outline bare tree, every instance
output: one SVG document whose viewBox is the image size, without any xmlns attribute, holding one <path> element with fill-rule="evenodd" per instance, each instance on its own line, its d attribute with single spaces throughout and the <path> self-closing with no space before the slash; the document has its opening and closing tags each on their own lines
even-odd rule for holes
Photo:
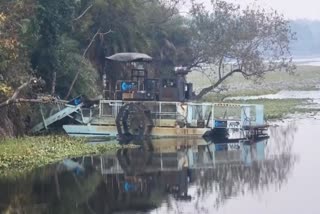
<svg viewBox="0 0 320 214">
<path fill-rule="evenodd" d="M 201 98 L 208 93 L 212 91 L 224 81 L 235 73 L 240 73 L 246 78 L 259 78 L 263 77 L 265 73 L 277 70 L 293 71 L 295 67 L 292 62 L 290 50 L 290 42 L 295 39 L 295 34 L 291 31 L 289 23 L 283 16 L 272 10 L 268 11 L 256 6 L 249 6 L 243 9 L 238 5 L 226 2 L 222 0 L 212 1 L 212 11 L 208 11 L 203 5 L 199 4 L 193 3 L 191 11 L 192 18 L 191 23 L 191 28 L 193 32 L 193 48 L 195 53 L 193 66 L 200 67 L 204 64 L 208 64 L 215 65 L 211 72 L 211 85 L 202 89 L 196 97 Z"/>
</svg>

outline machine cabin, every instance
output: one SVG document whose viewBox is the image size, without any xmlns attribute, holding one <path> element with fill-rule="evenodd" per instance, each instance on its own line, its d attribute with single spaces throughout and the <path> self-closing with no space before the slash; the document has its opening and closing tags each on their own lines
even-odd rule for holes
<svg viewBox="0 0 320 214">
<path fill-rule="evenodd" d="M 104 93 L 105 99 L 120 100 L 145 101 L 169 101 L 184 102 L 192 99 L 193 89 L 192 84 L 186 82 L 185 77 L 188 72 L 188 70 L 182 67 L 178 68 L 175 68 L 175 75 L 171 78 L 165 78 L 159 77 L 153 78 L 149 78 L 145 64 L 152 62 L 152 57 L 142 53 L 119 53 L 106 58 L 108 61 L 112 61 L 120 63 L 130 63 L 131 67 L 130 78 L 125 80 L 117 80 L 115 87 L 107 80 L 107 76 L 105 73 L 103 77 Z"/>
</svg>

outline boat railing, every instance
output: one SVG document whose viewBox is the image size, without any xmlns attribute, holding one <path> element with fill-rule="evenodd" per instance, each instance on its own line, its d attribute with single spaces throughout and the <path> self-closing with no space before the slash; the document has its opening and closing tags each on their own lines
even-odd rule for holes
<svg viewBox="0 0 320 214">
<path fill-rule="evenodd" d="M 143 101 L 143 104 L 151 111 L 151 115 L 156 125 L 163 126 L 176 126 L 176 120 L 185 121 L 185 123 L 194 126 L 200 121 L 204 122 L 207 127 L 214 128 L 215 120 L 223 121 L 227 121 L 231 123 L 230 127 L 239 128 L 239 126 L 250 125 L 260 125 L 264 124 L 263 105 L 245 104 L 229 104 L 211 103 L 183 102 L 152 101 Z M 115 119 L 121 107 L 127 103 L 141 103 L 141 101 L 132 101 L 110 100 L 100 100 L 99 117 L 106 117 Z M 235 123 L 240 124 L 236 127 L 234 127 Z"/>
</svg>

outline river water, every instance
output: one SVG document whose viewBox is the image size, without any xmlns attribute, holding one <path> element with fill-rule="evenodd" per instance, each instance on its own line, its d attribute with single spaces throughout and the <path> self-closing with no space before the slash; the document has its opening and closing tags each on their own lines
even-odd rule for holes
<svg viewBox="0 0 320 214">
<path fill-rule="evenodd" d="M 267 99 L 308 99 L 312 100 L 317 103 L 320 103 L 320 91 L 318 90 L 303 91 L 287 90 L 283 90 L 279 92 L 274 94 L 270 94 L 257 96 L 247 96 L 229 97 L 224 100 L 248 100 Z"/>
<path fill-rule="evenodd" d="M 316 66 L 320 66 L 320 57 L 295 57 L 293 60 L 294 63 L 298 65 Z"/>
<path fill-rule="evenodd" d="M 143 148 L 122 149 L 116 152 L 94 157 L 89 156 L 66 160 L 37 170 L 32 173 L 15 179 L 5 178 L 0 178 L 0 213 L 97 213 L 209 213 L 267 214 L 272 213 L 319 213 L 317 204 L 320 197 L 320 169 L 320 157 L 318 153 L 320 146 L 316 137 L 320 128 L 320 120 L 312 119 L 286 122 L 270 127 L 269 132 L 270 139 L 264 138 L 256 141 L 227 144 L 220 142 L 215 144 L 206 142 L 201 139 L 163 139 L 145 143 Z"/>
</svg>

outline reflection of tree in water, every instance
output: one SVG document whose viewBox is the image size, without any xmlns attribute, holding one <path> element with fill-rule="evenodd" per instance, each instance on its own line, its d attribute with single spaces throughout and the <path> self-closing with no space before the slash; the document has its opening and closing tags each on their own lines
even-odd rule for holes
<svg viewBox="0 0 320 214">
<path fill-rule="evenodd" d="M 223 160 L 219 162 L 217 155 L 214 169 L 192 169 L 190 178 L 188 166 L 184 160 L 188 153 L 188 148 L 170 153 L 157 154 L 147 147 L 141 148 L 120 150 L 117 155 L 109 155 L 104 158 L 113 160 L 107 163 L 114 168 L 118 162 L 123 172 L 119 171 L 101 175 L 96 169 L 100 170 L 102 157 L 96 157 L 97 165 L 90 161 L 90 166 L 86 166 L 82 174 L 75 170 L 64 171 L 54 167 L 47 167 L 42 175 L 10 182 L 0 182 L 0 213 L 9 210 L 21 211 L 29 208 L 33 211 L 23 213 L 49 213 L 42 210 L 50 210 L 50 213 L 111 213 L 115 211 L 145 211 L 159 207 L 165 202 L 170 209 L 184 209 L 177 201 L 188 199 L 189 178 L 191 180 L 191 184 L 198 188 L 197 195 L 191 195 L 195 202 L 196 209 L 201 213 L 206 212 L 208 204 L 204 204 L 202 199 L 215 197 L 214 204 L 216 208 L 223 206 L 226 201 L 232 197 L 247 194 L 258 194 L 271 188 L 279 189 L 286 183 L 298 157 L 293 154 L 293 148 L 294 134 L 297 129 L 293 123 L 286 127 L 270 128 L 271 138 L 265 150 L 265 159 L 252 161 L 250 165 L 246 164 L 241 160 L 231 161 L 224 155 L 220 156 Z M 207 150 L 199 147 L 194 157 L 204 160 Z M 166 161 L 171 170 L 160 170 L 161 166 L 159 156 L 164 164 Z M 247 150 L 252 156 L 258 147 L 254 144 Z M 181 167 L 177 167 L 181 161 Z"/>
<path fill-rule="evenodd" d="M 268 147 L 266 149 L 266 156 L 269 157 L 274 155 L 283 154 L 291 154 L 292 152 L 295 132 L 296 133 L 298 129 L 297 123 L 291 122 L 285 126 L 275 127 L 271 127 L 269 128 L 271 139 L 270 139 Z"/>
<path fill-rule="evenodd" d="M 217 164 L 214 169 L 204 171 L 202 170 L 196 170 L 194 174 L 197 176 L 197 184 L 201 187 L 198 191 L 197 202 L 197 206 L 201 205 L 201 200 L 209 195 L 216 195 L 215 207 L 218 208 L 223 205 L 226 201 L 232 197 L 249 193 L 254 194 L 258 194 L 271 188 L 281 189 L 282 186 L 287 183 L 290 174 L 298 158 L 293 152 L 294 133 L 296 132 L 297 128 L 293 123 L 285 127 L 271 128 L 270 131 L 272 139 L 268 144 L 265 155 L 265 160 L 253 161 L 251 165 L 247 166 L 243 163 L 233 163 Z"/>
<path fill-rule="evenodd" d="M 144 173 L 144 170 L 149 161 L 152 151 L 147 152 L 143 149 L 137 148 L 123 151 L 117 155 L 123 166 L 124 174 L 119 174 L 101 175 L 100 172 L 95 170 L 100 165 L 101 161 L 100 157 L 93 157 L 92 161 L 82 169 L 75 168 L 66 170 L 60 165 L 54 166 L 49 166 L 36 172 L 28 177 L 10 181 L 4 180 L 0 180 L 0 213 L 41 213 L 112 213 L 116 211 L 134 210 L 141 211 L 146 211 L 155 208 L 160 205 L 166 194 L 163 190 L 166 187 L 157 180 L 157 173 Z M 77 163 L 81 162 L 82 158 L 78 160 L 70 160 L 71 166 L 81 166 Z M 124 184 L 127 182 L 131 187 L 126 188 Z M 98 165 L 95 165 L 96 160 Z"/>
<path fill-rule="evenodd" d="M 37 169 L 34 173 L 16 180 L 0 180 L 0 186 L 1 192 L 0 197 L 1 205 L 0 213 L 30 213 L 34 214 L 39 213 L 89 213 L 91 208 L 88 201 L 95 191 L 102 178 L 98 173 L 93 172 L 81 175 L 77 175 L 77 173 L 70 171 L 60 170 L 58 167 L 54 166 L 49 166 L 44 169 Z"/>
</svg>

